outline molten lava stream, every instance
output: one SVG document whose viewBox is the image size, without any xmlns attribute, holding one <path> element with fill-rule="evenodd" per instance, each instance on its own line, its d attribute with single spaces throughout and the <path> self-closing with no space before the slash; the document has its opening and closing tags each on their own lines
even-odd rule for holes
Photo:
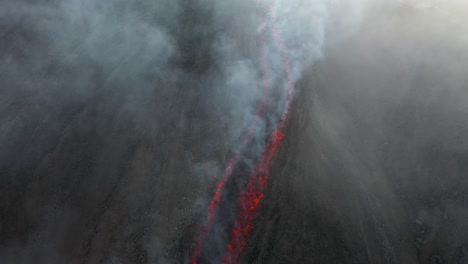
<svg viewBox="0 0 468 264">
<path fill-rule="evenodd" d="M 222 264 L 235 264 L 247 244 L 247 241 L 254 227 L 254 223 L 260 206 L 261 200 L 264 196 L 263 190 L 268 180 L 269 175 L 272 162 L 282 144 L 282 140 L 285 136 L 283 130 L 286 122 L 287 122 L 294 89 L 294 82 L 290 62 L 284 47 L 284 43 L 274 24 L 271 28 L 273 36 L 282 56 L 284 69 L 286 73 L 287 79 L 288 91 L 285 111 L 283 114 L 281 121 L 276 130 L 272 133 L 268 139 L 267 145 L 262 155 L 259 163 L 257 167 L 251 174 L 245 188 L 241 194 L 241 204 L 239 216 L 235 222 L 231 232 L 231 237 L 227 252 L 222 259 Z M 273 14 L 273 8 L 269 9 Z"/>
<path fill-rule="evenodd" d="M 256 117 L 254 121 L 241 144 L 240 150 L 230 161 L 223 175 L 221 180 L 217 185 L 215 193 L 210 203 L 207 216 L 204 224 L 201 229 L 200 236 L 194 250 L 194 252 L 190 259 L 190 263 L 194 264 L 198 263 L 204 242 L 209 231 L 212 225 L 218 208 L 221 201 L 221 194 L 228 179 L 232 172 L 232 169 L 239 159 L 240 153 L 245 145 L 251 140 L 256 129 L 260 118 L 263 115 L 267 99 L 268 90 L 270 85 L 267 76 L 268 70 L 267 55 L 264 38 L 264 32 L 262 29 L 259 35 L 263 60 L 263 93 L 262 100 L 257 110 Z"/>
</svg>

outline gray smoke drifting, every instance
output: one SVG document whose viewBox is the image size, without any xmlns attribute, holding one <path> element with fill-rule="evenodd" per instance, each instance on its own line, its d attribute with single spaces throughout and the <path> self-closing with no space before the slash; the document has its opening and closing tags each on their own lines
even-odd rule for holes
<svg viewBox="0 0 468 264">
<path fill-rule="evenodd" d="M 103 1 L 26 1 L 5 1 L 1 3 L 0 19 L 2 27 L 1 38 L 0 170 L 1 174 L 1 260 L 5 263 L 46 263 L 99 262 L 114 263 L 135 261 L 135 256 L 149 262 L 160 262 L 169 238 L 174 235 L 174 228 L 187 214 L 194 200 L 208 197 L 205 192 L 220 176 L 229 154 L 234 152 L 255 116 L 262 97 L 262 67 L 258 39 L 259 26 L 263 20 L 259 6 L 252 1 L 125 1 L 121 0 Z M 294 66 L 295 78 L 299 80 L 302 69 L 321 54 L 324 26 L 323 3 L 307 5 L 296 17 L 295 9 L 306 6 L 300 2 L 289 3 L 278 1 L 275 7 L 274 21 L 283 36 Z M 272 94 L 279 94 L 278 100 L 269 103 L 280 105 L 260 122 L 252 143 L 253 147 L 245 162 L 252 168 L 256 156 L 262 151 L 266 136 L 277 123 L 284 104 L 284 74 L 280 56 L 270 37 L 267 46 L 271 68 Z M 167 157 L 181 156 L 182 162 L 175 162 Z M 304 24 L 309 15 L 316 20 Z M 187 194 L 186 186 L 193 186 Z M 134 241 L 131 245 L 122 241 Z"/>
<path fill-rule="evenodd" d="M 460 13 L 466 12 L 468 6 L 458 5 L 454 9 L 454 2 L 439 3 L 437 8 L 424 8 L 409 2 L 375 1 L 364 8 L 359 25 L 338 23 L 346 34 L 342 36 L 331 36 L 324 50 L 325 57 L 306 73 L 301 82 L 304 88 L 297 102 L 284 150 L 278 158 L 269 188 L 255 234 L 240 263 L 467 263 L 467 183 L 466 179 L 468 146 L 465 139 L 468 134 L 468 90 L 466 72 L 468 65 L 467 49 L 468 23 Z"/>
<path fill-rule="evenodd" d="M 297 100 L 294 106 L 286 144 L 272 178 L 271 189 L 251 244 L 241 263 L 293 263 L 325 261 L 335 263 L 416 263 L 432 259 L 431 250 L 454 250 L 453 255 L 465 253 L 465 248 L 452 245 L 444 235 L 464 239 L 466 212 L 460 199 L 466 197 L 462 183 L 459 190 L 453 183 L 460 182 L 467 147 L 463 140 L 468 102 L 466 95 L 466 22 L 461 17 L 466 6 L 461 2 L 432 1 L 430 7 L 412 1 L 300 0 L 255 1 L 175 0 L 68 0 L 5 0 L 0 2 L 0 263 L 185 263 L 191 253 L 215 185 L 233 154 L 242 149 L 241 142 L 254 121 L 263 96 L 263 62 L 259 33 L 264 32 L 271 87 L 267 111 L 259 123 L 235 176 L 247 176 L 265 145 L 265 139 L 278 122 L 284 108 L 287 87 L 282 56 L 271 32 L 274 25 L 281 36 L 293 70 Z M 216 260 L 225 248 L 237 204 L 235 195 L 218 221 L 205 255 Z M 414 223 L 416 217 L 428 234 L 417 249 L 409 247 L 413 238 L 407 223 Z M 332 235 L 316 233 L 317 227 L 339 226 Z M 288 243 L 300 239 L 293 247 L 311 249 L 292 254 Z M 335 245 L 342 252 L 360 252 L 348 257 L 323 245 Z M 441 225 L 446 214 L 453 218 L 452 228 Z M 232 184 L 233 192 L 241 190 L 245 177 Z M 338 258 L 324 260 L 320 252 Z M 429 167 L 436 160 L 443 160 L 439 167 Z M 442 181 L 435 174 L 451 178 Z"/>
<path fill-rule="evenodd" d="M 321 55 L 326 16 L 323 3 L 314 4 L 301 1 L 293 2 L 276 1 L 272 2 L 238 1 L 234 2 L 221 2 L 214 5 L 214 25 L 227 25 L 223 33 L 216 34 L 214 52 L 220 67 L 213 76 L 218 76 L 214 85 L 221 92 L 221 96 L 234 92 L 231 97 L 235 103 L 239 103 L 238 108 L 228 105 L 231 117 L 226 125 L 235 136 L 230 148 L 234 153 L 240 151 L 239 161 L 235 165 L 231 178 L 222 197 L 223 202 L 216 217 L 214 225 L 208 232 L 206 239 L 203 243 L 201 261 L 209 263 L 219 263 L 226 250 L 229 239 L 231 226 L 237 215 L 239 195 L 251 170 L 255 167 L 259 157 L 263 150 L 269 133 L 275 129 L 285 109 L 288 86 L 284 58 L 286 53 L 292 66 L 294 81 L 299 79 L 303 70 Z M 247 142 L 247 146 L 241 145 L 255 121 L 256 126 L 251 140 Z M 259 120 L 258 111 L 261 104 L 267 109 Z M 275 34 L 282 36 L 281 43 L 275 38 Z M 269 84 L 265 91 L 264 82 Z M 205 203 L 204 209 L 209 206 Z M 309 20 L 315 18 L 314 22 Z"/>
</svg>

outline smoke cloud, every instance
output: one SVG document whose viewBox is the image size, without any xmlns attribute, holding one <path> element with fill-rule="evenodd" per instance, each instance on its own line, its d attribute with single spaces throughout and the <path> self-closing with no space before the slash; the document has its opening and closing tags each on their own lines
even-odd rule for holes
<svg viewBox="0 0 468 264">
<path fill-rule="evenodd" d="M 165 0 L 109 1 L 87 0 L 5 0 L 0 3 L 0 185 L 0 263 L 183 263 L 188 260 L 216 183 L 234 154 L 240 152 L 241 158 L 233 173 L 235 180 L 207 247 L 206 257 L 216 261 L 229 239 L 229 227 L 236 215 L 238 193 L 265 146 L 267 136 L 279 122 L 286 105 L 287 80 L 280 48 L 273 40 L 272 25 L 283 39 L 296 85 L 294 105 L 285 148 L 279 158 L 266 203 L 245 258 L 260 252 L 251 263 L 285 263 L 286 238 L 279 238 L 277 254 L 263 243 L 277 227 L 283 233 L 295 219 L 312 231 L 308 218 L 316 224 L 344 226 L 338 219 L 347 219 L 345 237 L 335 246 L 357 251 L 348 244 L 351 236 L 365 241 L 355 247 L 370 251 L 367 257 L 343 256 L 358 263 L 412 263 L 433 258 L 429 250 L 460 248 L 443 243 L 444 236 L 434 232 L 424 238 L 427 243 L 411 251 L 394 241 L 413 239 L 405 227 L 417 219 L 425 229 L 438 228 L 466 240 L 457 230 L 463 230 L 466 211 L 460 201 L 463 191 L 455 186 L 466 166 L 463 160 L 467 147 L 463 140 L 468 101 L 466 94 L 466 21 L 462 17 L 467 7 L 462 1 L 447 2 L 342 0 L 287 0 L 265 1 Z M 288 190 L 294 206 L 304 208 L 304 216 L 290 211 L 289 199 L 278 202 L 273 194 L 284 195 Z M 264 115 L 258 120 L 258 108 L 264 98 L 264 78 L 270 83 Z M 266 78 L 259 35 L 265 31 L 265 48 L 269 70 Z M 445 197 L 438 206 L 426 206 L 433 192 Z M 241 144 L 256 119 L 258 123 L 247 148 Z M 322 218 L 311 214 L 311 205 L 327 209 Z M 453 229 L 440 224 L 445 214 L 454 218 Z M 401 194 L 413 201 L 406 208 Z M 443 160 L 438 168 L 429 165 L 436 160 Z M 372 237 L 378 237 L 383 243 L 372 243 Z M 436 175 L 447 175 L 442 184 Z M 310 245 L 316 255 L 320 248 Z"/>
</svg>

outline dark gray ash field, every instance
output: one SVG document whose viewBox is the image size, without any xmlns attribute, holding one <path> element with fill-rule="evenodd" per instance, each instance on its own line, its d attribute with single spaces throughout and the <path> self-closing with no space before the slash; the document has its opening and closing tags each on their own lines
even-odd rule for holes
<svg viewBox="0 0 468 264">
<path fill-rule="evenodd" d="M 466 1 L 418 0 L 405 1 L 375 0 L 107 0 L 1 0 L 0 5 L 0 264 L 156 263 L 167 264 L 189 263 L 197 253 L 197 242 L 204 240 L 197 263 L 221 263 L 232 237 L 232 229 L 241 209 L 239 196 L 268 143 L 267 137 L 281 121 L 287 100 L 288 77 L 294 84 L 294 96 L 283 131 L 284 139 L 272 163 L 245 247 L 234 263 L 245 264 L 305 263 L 468 264 L 468 25 Z M 240 153 L 226 186 L 214 222 L 203 240 L 203 231 L 211 201 L 229 161 Z"/>
</svg>

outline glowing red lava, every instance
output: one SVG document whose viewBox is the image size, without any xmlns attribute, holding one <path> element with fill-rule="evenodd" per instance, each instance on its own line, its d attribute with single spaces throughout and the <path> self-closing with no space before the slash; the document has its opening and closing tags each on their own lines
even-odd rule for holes
<svg viewBox="0 0 468 264">
<path fill-rule="evenodd" d="M 198 263 L 202 248 L 207 235 L 210 228 L 213 224 L 213 217 L 216 215 L 217 209 L 221 201 L 221 194 L 224 188 L 224 186 L 232 172 L 232 167 L 239 161 L 240 151 L 235 154 L 235 155 L 230 161 L 225 171 L 221 180 L 217 185 L 215 193 L 210 203 L 207 216 L 204 224 L 201 229 L 200 236 L 193 253 L 191 257 L 190 263 L 194 264 Z M 269 82 L 267 77 L 268 69 L 267 55 L 264 38 L 264 33 L 263 29 L 260 33 L 260 38 L 263 60 L 263 92 L 262 101 L 257 110 L 256 117 L 245 137 L 242 141 L 240 149 L 251 140 L 258 125 L 259 120 L 264 113 L 269 87 Z"/>
<path fill-rule="evenodd" d="M 271 28 L 273 36 L 282 56 L 284 69 L 287 77 L 288 93 L 286 104 L 286 109 L 279 124 L 269 137 L 267 144 L 257 168 L 251 174 L 247 184 L 241 195 L 241 207 L 239 215 L 231 231 L 231 238 L 227 251 L 222 260 L 222 264 L 235 264 L 247 244 L 247 240 L 251 232 L 254 227 L 253 222 L 256 218 L 260 205 L 261 200 L 264 196 L 263 190 L 268 180 L 272 161 L 279 149 L 285 136 L 284 127 L 287 120 L 294 88 L 294 82 L 290 63 L 284 45 L 283 41 L 274 24 Z"/>
<path fill-rule="evenodd" d="M 256 218 L 261 202 L 261 200 L 264 196 L 263 190 L 268 180 L 272 162 L 282 144 L 282 141 L 285 136 L 284 127 L 287 120 L 294 89 L 294 82 L 291 68 L 288 56 L 285 50 L 284 43 L 276 27 L 272 24 L 271 32 L 282 57 L 284 69 L 286 73 L 288 90 L 287 92 L 286 107 L 280 122 L 277 127 L 268 138 L 266 147 L 261 155 L 260 160 L 256 168 L 250 174 L 246 185 L 244 189 L 241 193 L 239 215 L 235 222 L 231 231 L 231 236 L 227 251 L 222 260 L 222 264 L 235 264 L 247 244 L 247 240 L 254 226 L 253 222 Z M 213 223 L 213 218 L 221 201 L 221 194 L 235 164 L 239 159 L 239 152 L 230 161 L 221 180 L 218 184 L 213 198 L 209 206 L 206 221 L 202 228 L 200 237 L 190 261 L 194 264 L 198 263 L 202 247 L 208 232 Z M 265 44 L 265 34 L 262 29 L 259 35 L 263 58 L 263 95 L 262 102 L 258 109 L 255 120 L 245 138 L 242 142 L 242 146 L 246 144 L 252 137 L 257 125 L 259 119 L 263 114 L 266 102 L 268 90 L 270 86 L 267 75 L 269 67 L 267 54 Z M 273 7 L 270 7 L 270 12 L 273 12 Z"/>
</svg>

